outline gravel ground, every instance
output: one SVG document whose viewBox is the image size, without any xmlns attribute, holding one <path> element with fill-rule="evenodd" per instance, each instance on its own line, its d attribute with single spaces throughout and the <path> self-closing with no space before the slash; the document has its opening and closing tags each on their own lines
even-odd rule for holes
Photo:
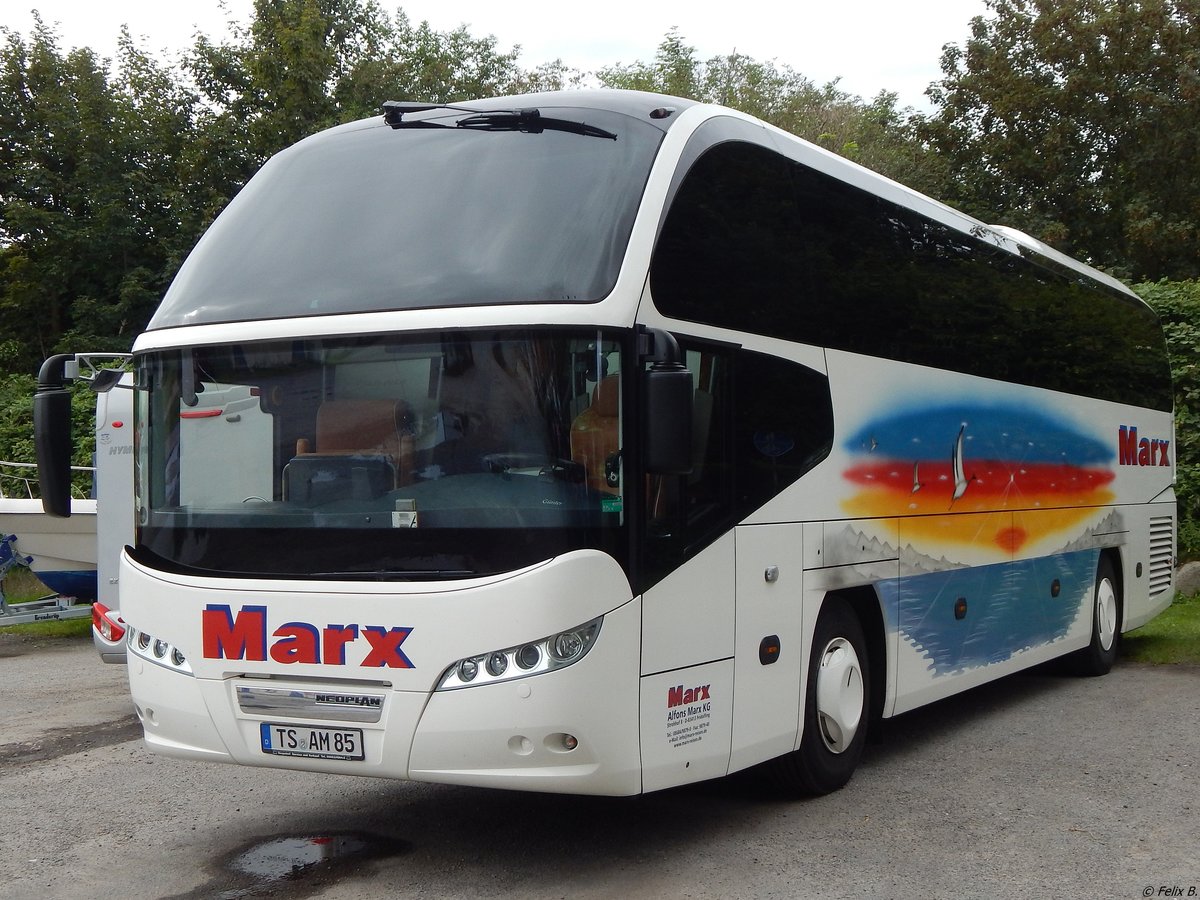
<svg viewBox="0 0 1200 900">
<path fill-rule="evenodd" d="M 604 799 L 514 793 L 198 764 L 152 756 L 143 750 L 127 696 L 124 668 L 99 664 L 89 642 L 40 642 L 0 635 L 0 897 L 354 897 L 622 898 L 829 897 L 1091 897 L 1200 896 L 1200 668 L 1120 666 L 1104 679 L 1076 679 L 1042 671 L 1014 677 L 890 721 L 846 790 L 806 802 L 776 797 L 754 780 L 738 777 L 636 798 Z"/>
</svg>

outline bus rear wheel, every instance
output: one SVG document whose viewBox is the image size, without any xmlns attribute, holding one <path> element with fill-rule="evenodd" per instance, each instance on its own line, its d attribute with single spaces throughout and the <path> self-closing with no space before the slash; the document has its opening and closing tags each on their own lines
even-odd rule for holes
<svg viewBox="0 0 1200 900">
<path fill-rule="evenodd" d="M 1114 565 L 1108 556 L 1102 556 L 1098 564 L 1091 607 L 1092 613 L 1091 639 L 1089 645 L 1072 656 L 1075 670 L 1081 675 L 1096 676 L 1107 674 L 1115 663 L 1119 652 L 1121 613 L 1120 589 Z"/>
<path fill-rule="evenodd" d="M 789 790 L 811 795 L 827 794 L 844 786 L 850 779 L 861 757 L 867 730 L 870 705 L 870 681 L 865 637 L 859 619 L 847 605 L 837 600 L 828 600 L 817 621 L 809 663 L 802 738 L 799 750 L 773 761 L 773 773 L 777 782 Z"/>
</svg>

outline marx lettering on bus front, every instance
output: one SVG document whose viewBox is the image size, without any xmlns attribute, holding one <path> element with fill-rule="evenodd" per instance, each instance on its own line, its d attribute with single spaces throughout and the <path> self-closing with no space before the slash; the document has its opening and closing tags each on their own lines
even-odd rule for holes
<svg viewBox="0 0 1200 900">
<path fill-rule="evenodd" d="M 1169 447 L 1171 442 L 1165 439 L 1138 437 L 1138 427 L 1121 425 L 1119 429 L 1118 441 L 1119 453 L 1119 464 L 1123 466 L 1170 466 Z"/>
<path fill-rule="evenodd" d="M 275 629 L 268 640 L 266 606 L 243 606 L 234 613 L 230 606 L 223 604 L 208 604 L 202 613 L 203 653 L 205 658 L 266 661 L 269 655 L 271 660 L 285 664 L 300 663 L 345 666 L 348 646 L 362 640 L 369 649 L 359 666 L 366 667 L 409 669 L 415 667 L 400 647 L 412 631 L 412 627 L 361 626 L 357 624 L 328 624 L 322 627 L 303 622 L 288 622 Z"/>
</svg>

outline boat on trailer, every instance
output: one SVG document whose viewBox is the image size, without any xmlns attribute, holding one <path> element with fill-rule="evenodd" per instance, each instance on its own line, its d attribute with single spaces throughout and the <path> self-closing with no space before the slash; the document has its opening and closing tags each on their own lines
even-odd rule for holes
<svg viewBox="0 0 1200 900">
<path fill-rule="evenodd" d="M 31 465 L 0 461 L 0 537 L 5 543 L 5 550 L 0 553 L 0 568 L 6 573 L 19 566 L 28 567 L 50 592 L 49 596 L 27 603 L 9 605 L 0 591 L 0 626 L 91 615 L 90 603 L 96 599 L 98 590 L 97 567 L 96 506 L 95 499 L 73 499 L 71 518 L 56 518 L 44 513 L 41 499 L 32 498 L 28 482 Z M 14 484 L 24 488 L 25 497 L 8 496 Z"/>
</svg>

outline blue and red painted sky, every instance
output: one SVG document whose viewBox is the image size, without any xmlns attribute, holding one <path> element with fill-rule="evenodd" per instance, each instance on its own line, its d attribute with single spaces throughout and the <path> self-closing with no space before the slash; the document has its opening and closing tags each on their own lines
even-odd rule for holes
<svg viewBox="0 0 1200 900">
<path fill-rule="evenodd" d="M 1045 414 L 1015 405 L 963 405 L 903 410 L 878 419 L 846 438 L 842 446 L 855 458 L 842 475 L 859 490 L 843 504 L 854 515 L 868 517 L 939 515 L 1022 510 L 1056 510 L 1014 524 L 1002 516 L 985 539 L 1004 552 L 1016 552 L 1031 539 L 1062 531 L 1090 516 L 1093 508 L 1110 502 L 1114 496 L 1109 487 L 1114 478 L 1115 449 Z M 928 531 L 940 542 L 955 542 L 955 531 L 931 522 Z M 978 542 L 982 536 L 974 528 L 960 529 L 962 541 Z M 962 432 L 961 469 L 957 473 L 954 456 Z M 921 534 L 920 523 L 905 522 L 906 534 Z"/>
</svg>

